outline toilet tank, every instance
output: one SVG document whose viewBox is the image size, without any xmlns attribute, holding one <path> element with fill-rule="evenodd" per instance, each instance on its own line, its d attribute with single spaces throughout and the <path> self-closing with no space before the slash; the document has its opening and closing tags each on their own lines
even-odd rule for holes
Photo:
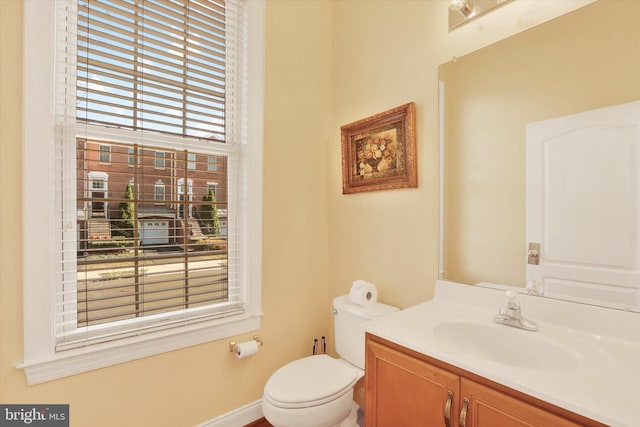
<svg viewBox="0 0 640 427">
<path fill-rule="evenodd" d="M 363 323 L 369 320 L 387 315 L 400 310 L 398 308 L 377 302 L 371 305 L 366 307 L 358 305 L 352 302 L 348 294 L 337 297 L 333 300 L 334 316 L 335 344 L 336 351 L 341 358 L 358 367 L 364 370 L 365 352 L 365 332 Z"/>
</svg>

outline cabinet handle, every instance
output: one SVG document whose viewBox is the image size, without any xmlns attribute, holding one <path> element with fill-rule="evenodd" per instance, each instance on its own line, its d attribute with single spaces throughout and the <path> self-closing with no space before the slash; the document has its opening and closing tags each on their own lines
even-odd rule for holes
<svg viewBox="0 0 640 427">
<path fill-rule="evenodd" d="M 451 427 L 451 408 L 454 395 L 453 391 L 448 390 L 448 396 L 447 401 L 445 405 L 444 411 L 445 423 L 445 427 Z"/>
<path fill-rule="evenodd" d="M 460 414 L 459 425 L 461 427 L 466 427 L 466 419 L 468 410 L 469 400 L 466 396 L 463 401 L 463 406 Z"/>
</svg>

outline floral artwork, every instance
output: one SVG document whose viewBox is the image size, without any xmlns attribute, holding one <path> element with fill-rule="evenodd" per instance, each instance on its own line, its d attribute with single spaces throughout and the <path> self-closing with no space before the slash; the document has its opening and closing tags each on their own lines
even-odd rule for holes
<svg viewBox="0 0 640 427">
<path fill-rule="evenodd" d="M 397 137 L 397 129 L 394 128 L 387 131 L 379 132 L 372 135 L 369 135 L 355 141 L 355 149 L 357 153 L 356 165 L 357 175 L 364 176 L 380 172 L 394 173 L 397 168 L 397 152 L 398 148 Z"/>
<path fill-rule="evenodd" d="M 343 194 L 358 192 L 398 188 L 417 187 L 415 148 L 415 104 L 410 103 L 342 127 Z"/>
</svg>

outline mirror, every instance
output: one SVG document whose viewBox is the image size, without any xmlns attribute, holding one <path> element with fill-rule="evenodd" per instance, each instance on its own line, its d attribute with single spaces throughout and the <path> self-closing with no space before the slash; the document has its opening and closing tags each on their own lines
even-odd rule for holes
<svg viewBox="0 0 640 427">
<path fill-rule="evenodd" d="M 519 286 L 525 286 L 526 243 L 525 238 L 525 124 L 640 99 L 640 87 L 637 77 L 640 73 L 640 31 L 636 19 L 640 11 L 640 2 L 616 1 L 596 2 L 487 47 L 442 65 L 438 72 L 444 87 L 444 126 L 441 132 L 444 139 L 443 205 L 441 277 L 448 280 L 471 284 L 487 282 Z"/>
</svg>

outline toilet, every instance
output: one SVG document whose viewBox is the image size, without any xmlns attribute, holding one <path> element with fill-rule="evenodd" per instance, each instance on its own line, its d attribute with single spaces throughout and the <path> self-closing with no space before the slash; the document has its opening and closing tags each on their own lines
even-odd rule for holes
<svg viewBox="0 0 640 427">
<path fill-rule="evenodd" d="M 398 308 L 377 302 L 365 307 L 353 303 L 349 295 L 342 295 L 333 300 L 335 339 L 336 352 L 340 359 L 323 354 L 302 358 L 289 363 L 275 371 L 268 380 L 264 388 L 262 407 L 265 418 L 275 427 L 357 427 L 357 417 L 358 405 L 353 402 L 353 387 L 364 375 L 365 345 L 365 333 L 362 322 L 396 312 Z"/>
</svg>

